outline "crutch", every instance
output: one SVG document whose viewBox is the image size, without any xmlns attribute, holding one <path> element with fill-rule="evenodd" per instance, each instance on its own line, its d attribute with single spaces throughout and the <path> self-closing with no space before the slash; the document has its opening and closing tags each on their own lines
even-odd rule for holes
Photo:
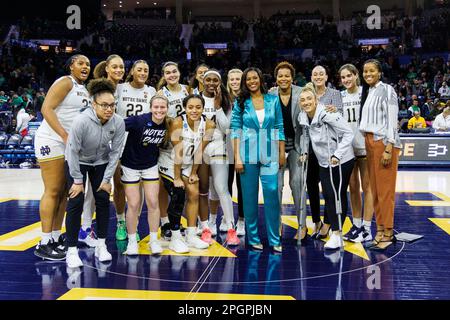
<svg viewBox="0 0 450 320">
<path fill-rule="evenodd" d="M 297 241 L 297 245 L 301 245 L 301 236 L 300 238 L 301 230 L 301 222 L 305 220 L 304 218 L 306 214 L 306 184 L 307 176 L 308 160 L 307 155 L 305 160 L 301 158 L 306 156 L 301 156 L 299 160 L 301 164 L 302 174 L 302 183 L 300 199 L 300 206 L 298 214 L 298 220 Z"/>
<path fill-rule="evenodd" d="M 340 199 L 342 184 L 342 169 L 340 160 L 338 164 L 339 172 L 339 184 L 338 191 L 337 193 L 334 184 L 333 173 L 331 163 L 329 165 L 329 170 L 332 187 L 335 199 L 336 211 L 336 212 L 338 216 L 339 230 L 340 238 L 340 249 L 342 253 L 344 249 L 342 230 L 342 219 L 341 221 L 342 212 L 341 197 Z M 329 129 L 327 124 L 324 124 L 326 129 L 327 137 L 328 157 L 331 161 L 331 155 L 332 157 L 330 146 L 330 138 Z M 336 137 L 336 141 L 338 142 L 338 137 Z"/>
</svg>

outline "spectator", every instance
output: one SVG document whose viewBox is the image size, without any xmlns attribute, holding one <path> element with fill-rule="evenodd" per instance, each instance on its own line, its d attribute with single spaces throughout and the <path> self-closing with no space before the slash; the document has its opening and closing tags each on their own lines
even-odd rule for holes
<svg viewBox="0 0 450 320">
<path fill-rule="evenodd" d="M 444 81 L 438 91 L 439 94 L 441 98 L 445 99 L 449 99 L 450 97 L 450 89 L 445 81 Z"/>
<path fill-rule="evenodd" d="M 449 105 L 444 108 L 444 109 L 442 113 L 438 115 L 433 123 L 433 128 L 437 131 L 443 131 L 447 132 L 450 131 L 450 105 Z"/>
<path fill-rule="evenodd" d="M 414 115 L 408 122 L 408 128 L 409 130 L 419 128 L 426 128 L 427 126 L 424 118 L 420 116 L 420 111 L 414 111 Z"/>
<path fill-rule="evenodd" d="M 25 108 L 22 106 L 18 112 L 17 115 L 16 119 L 17 127 L 17 132 L 24 136 L 28 133 L 28 124 L 32 118 L 30 114 L 27 113 Z"/>
<path fill-rule="evenodd" d="M 409 107 L 408 111 L 412 114 L 415 114 L 416 111 L 418 111 L 420 115 L 420 111 L 419 102 L 416 98 L 414 101 L 413 99 L 413 104 Z"/>
</svg>

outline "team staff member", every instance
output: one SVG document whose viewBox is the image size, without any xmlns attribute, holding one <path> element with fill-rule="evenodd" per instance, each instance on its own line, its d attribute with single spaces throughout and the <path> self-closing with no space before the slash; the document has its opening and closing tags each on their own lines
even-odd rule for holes
<svg viewBox="0 0 450 320">
<path fill-rule="evenodd" d="M 159 177 L 158 168 L 159 146 L 164 142 L 168 125 L 166 119 L 168 104 L 167 98 L 163 96 L 153 96 L 150 102 L 150 106 L 151 112 L 142 115 L 129 117 L 125 119 L 126 131 L 129 133 L 121 159 L 122 178 L 122 182 L 125 187 L 125 191 L 127 202 L 127 212 L 126 216 L 128 237 L 128 243 L 126 254 L 131 255 L 138 255 L 138 245 L 136 237 L 138 219 L 141 207 L 141 193 L 140 186 L 142 181 L 148 212 L 148 220 L 150 232 L 150 239 L 149 244 L 152 254 L 158 254 L 162 252 L 162 248 L 158 240 L 158 233 L 160 215 L 158 199 L 159 193 Z"/>
<path fill-rule="evenodd" d="M 35 153 L 40 165 L 41 173 L 44 185 L 44 193 L 40 202 L 40 213 L 42 229 L 41 239 L 34 252 L 35 255 L 43 259 L 52 260 L 61 260 L 65 259 L 64 241 L 61 236 L 61 227 L 63 222 L 67 199 L 65 186 L 66 180 L 64 173 L 64 154 L 69 132 L 71 128 L 73 120 L 81 111 L 90 106 L 90 98 L 84 84 L 90 74 L 90 62 L 88 58 L 82 55 L 75 55 L 69 59 L 68 66 L 71 74 L 55 81 L 49 90 L 42 107 L 42 113 L 45 119 L 35 134 Z"/>
<path fill-rule="evenodd" d="M 368 171 L 364 137 L 359 130 L 359 121 L 362 89 L 360 82 L 358 69 L 353 64 L 346 64 L 340 68 L 339 73 L 342 83 L 347 90 L 341 91 L 344 109 L 344 116 L 354 132 L 353 149 L 356 157 L 354 169 L 349 184 L 353 224 L 350 230 L 343 238 L 355 242 L 364 242 L 372 240 L 371 225 L 373 214 L 373 196 L 371 191 Z M 364 215 L 362 215 L 362 209 L 361 184 L 364 195 Z"/>
<path fill-rule="evenodd" d="M 304 111 L 300 116 L 299 121 L 302 126 L 308 133 L 303 137 L 305 138 L 302 154 L 307 154 L 311 148 L 308 145 L 308 140 L 314 151 L 318 161 L 320 168 L 319 174 L 327 209 L 326 213 L 331 224 L 332 235 L 325 245 L 325 249 L 336 249 L 341 247 L 340 231 L 333 185 L 337 193 L 341 184 L 339 197 L 341 201 L 342 211 L 341 219 L 342 225 L 345 220 L 348 205 L 347 198 L 347 189 L 354 165 L 354 154 L 352 144 L 354 136 L 352 129 L 340 113 L 330 113 L 325 110 L 325 106 L 319 103 L 315 91 L 313 84 L 309 83 L 304 87 L 300 96 L 300 105 Z M 332 181 L 330 175 L 329 166 L 332 166 Z M 339 171 L 341 165 L 342 173 L 342 177 Z"/>
<path fill-rule="evenodd" d="M 67 207 L 66 225 L 68 250 L 66 259 L 66 263 L 69 268 L 81 267 L 83 263 L 79 257 L 77 247 L 78 233 L 80 228 L 84 199 L 84 185 L 88 175 L 94 194 L 96 208 L 97 230 L 98 237 L 95 255 L 101 262 L 109 261 L 113 258 L 108 251 L 105 243 L 108 229 L 110 203 L 109 198 L 112 187 L 110 181 L 118 162 L 125 134 L 125 125 L 123 119 L 115 113 L 115 100 L 114 96 L 115 88 L 111 82 L 105 79 L 98 79 L 90 82 L 88 86 L 89 93 L 92 99 L 93 108 L 87 109 L 74 120 L 69 137 L 66 152 L 66 172 L 69 188 L 69 199 Z"/>
<path fill-rule="evenodd" d="M 298 132 L 296 140 L 296 131 L 301 129 L 298 123 L 298 116 L 300 112 L 298 105 L 299 98 L 302 88 L 292 84 L 295 73 L 294 67 L 289 63 L 285 61 L 280 63 L 275 67 L 274 75 L 276 79 L 277 87 L 273 89 L 269 92 L 279 97 L 283 118 L 283 123 L 285 138 L 286 165 L 281 168 L 278 175 L 279 193 L 279 200 L 281 205 L 283 196 L 282 192 L 284 184 L 284 174 L 287 167 L 289 170 L 289 183 L 294 201 L 295 209 L 299 219 L 301 190 L 302 190 L 301 182 L 303 179 L 301 169 L 298 162 L 300 155 L 300 144 L 301 132 Z M 305 240 L 307 235 L 306 214 L 299 223 L 299 227 L 300 239 Z"/>
<path fill-rule="evenodd" d="M 371 187 L 374 195 L 374 205 L 377 228 L 377 233 L 374 240 L 372 249 L 383 250 L 395 242 L 394 229 L 395 190 L 398 164 L 399 153 L 401 146 L 398 130 L 397 118 L 398 114 L 398 104 L 397 95 L 393 87 L 381 81 L 382 69 L 380 61 L 371 58 L 364 63 L 363 76 L 366 84 L 363 88 L 359 129 L 365 136 L 365 144 L 367 152 L 368 164 Z"/>
<path fill-rule="evenodd" d="M 93 228 L 92 227 L 92 218 L 95 206 L 93 193 L 90 187 L 90 183 L 87 183 L 87 187 L 82 217 L 82 223 L 78 238 L 78 242 L 84 243 L 90 247 L 96 247 L 96 236 Z M 113 54 L 108 56 L 106 60 L 98 63 L 94 69 L 93 74 L 95 79 L 105 78 L 111 81 L 116 87 L 123 78 L 125 70 L 123 59 L 117 54 Z M 116 207 L 120 207 L 120 203 L 119 205 Z"/>
<path fill-rule="evenodd" d="M 278 97 L 268 94 L 263 82 L 262 72 L 258 69 L 251 67 L 245 70 L 242 77 L 240 96 L 233 109 L 230 125 L 235 157 L 235 168 L 237 173 L 241 174 L 241 180 L 244 203 L 244 209 L 246 228 L 246 232 L 250 246 L 257 250 L 262 250 L 263 246 L 258 233 L 258 198 L 259 180 L 261 179 L 264 197 L 264 213 L 269 245 L 277 252 L 282 252 L 280 237 L 280 224 L 281 216 L 278 192 L 278 171 L 285 163 L 285 152 L 283 122 L 283 117 Z"/>
</svg>

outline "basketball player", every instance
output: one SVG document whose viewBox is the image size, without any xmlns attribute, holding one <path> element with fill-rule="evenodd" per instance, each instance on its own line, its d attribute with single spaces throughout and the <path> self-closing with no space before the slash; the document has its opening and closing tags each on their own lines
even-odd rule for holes
<svg viewBox="0 0 450 320">
<path fill-rule="evenodd" d="M 60 78 L 53 83 L 43 103 L 42 110 L 44 121 L 36 132 L 35 139 L 35 152 L 40 165 L 42 178 L 44 183 L 44 192 L 40 204 L 40 213 L 42 228 L 41 239 L 34 252 L 36 256 L 48 260 L 65 260 L 66 253 L 63 237 L 60 236 L 67 201 L 65 184 L 66 180 L 64 172 L 64 154 L 69 132 L 74 118 L 83 110 L 90 107 L 90 98 L 84 84 L 90 74 L 90 61 L 85 55 L 74 55 L 68 61 L 68 69 L 71 75 Z"/>
<path fill-rule="evenodd" d="M 191 78 L 189 82 L 189 93 L 198 94 L 199 94 L 204 91 L 203 82 L 204 74 L 210 68 L 205 64 L 201 64 L 196 67 L 194 74 Z"/>
</svg>

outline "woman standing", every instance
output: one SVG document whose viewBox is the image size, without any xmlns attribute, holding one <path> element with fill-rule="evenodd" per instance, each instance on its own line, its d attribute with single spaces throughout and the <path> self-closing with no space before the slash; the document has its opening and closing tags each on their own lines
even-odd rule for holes
<svg viewBox="0 0 450 320">
<path fill-rule="evenodd" d="M 86 184 L 86 192 L 82 217 L 82 223 L 78 237 L 78 242 L 84 243 L 90 247 L 95 247 L 97 239 L 94 231 L 92 227 L 92 218 L 95 206 L 93 193 L 89 183 Z M 118 55 L 112 54 L 104 61 L 99 62 L 94 69 L 93 74 L 95 79 L 105 78 L 112 82 L 116 88 L 123 78 L 125 70 L 123 59 Z M 115 207 L 120 209 L 124 205 L 124 201 L 117 200 L 115 203 Z M 122 188 L 119 186 L 115 188 L 114 194 L 118 193 L 115 199 L 121 199 L 119 193 Z"/>
<path fill-rule="evenodd" d="M 233 106 L 235 101 L 238 97 L 240 92 L 240 88 L 241 80 L 243 72 L 239 69 L 232 69 L 228 71 L 227 80 L 227 88 L 233 102 Z M 236 174 L 237 197 L 238 201 L 238 213 L 239 217 L 238 221 L 236 225 L 236 234 L 239 236 L 245 236 L 245 222 L 243 208 L 243 202 L 242 197 L 240 175 Z M 234 161 L 229 164 L 229 172 L 228 187 L 231 196 L 232 194 L 232 188 L 235 176 L 235 172 Z M 226 232 L 228 228 L 226 219 L 223 217 L 219 230 L 222 232 Z M 234 158 L 232 151 L 232 145 L 229 143 L 227 146 L 228 151 L 228 156 Z"/>
<path fill-rule="evenodd" d="M 42 107 L 42 113 L 44 117 L 44 121 L 37 131 L 35 137 L 35 146 L 36 156 L 40 165 L 42 178 L 44 183 L 44 193 L 40 202 L 40 213 L 42 228 L 41 239 L 34 252 L 35 255 L 43 259 L 52 260 L 63 260 L 66 254 L 63 239 L 60 235 L 67 201 L 65 185 L 66 181 L 64 173 L 64 155 L 69 132 L 74 118 L 83 110 L 90 106 L 90 98 L 84 84 L 90 74 L 90 62 L 88 58 L 82 55 L 75 55 L 69 59 L 68 66 L 71 74 L 55 81 L 49 90 Z"/>
<path fill-rule="evenodd" d="M 189 82 L 189 87 L 188 89 L 190 94 L 199 94 L 204 91 L 203 81 L 204 75 L 207 70 L 209 70 L 209 67 L 205 64 L 202 63 L 196 67 L 194 74 L 191 78 Z"/>
<path fill-rule="evenodd" d="M 269 244 L 275 252 L 281 252 L 282 248 L 280 240 L 280 206 L 278 194 L 278 171 L 285 163 L 285 153 L 283 119 L 279 100 L 276 96 L 268 95 L 264 85 L 261 70 L 251 67 L 245 70 L 242 77 L 240 96 L 232 111 L 231 126 L 235 160 L 235 168 L 237 173 L 241 174 L 242 192 L 243 192 L 246 229 L 250 246 L 257 250 L 262 250 L 263 246 L 258 233 L 258 200 L 259 180 L 261 180 L 264 197 L 264 212 Z"/>
<path fill-rule="evenodd" d="M 320 103 L 316 96 L 314 86 L 310 83 L 304 87 L 300 96 L 300 105 L 304 112 L 300 114 L 299 119 L 300 124 L 307 132 L 304 138 L 304 146 L 302 151 L 302 155 L 309 154 L 310 147 L 312 147 L 317 157 L 319 168 L 319 174 L 327 209 L 327 219 L 331 224 L 332 235 L 325 245 L 325 249 L 336 249 L 341 247 L 341 239 L 339 218 L 337 213 L 335 193 L 339 193 L 339 196 L 342 208 L 341 223 L 345 221 L 348 203 L 347 202 L 347 189 L 349 181 L 354 165 L 354 155 L 352 145 L 354 135 L 352 130 L 340 113 L 329 113 L 325 111 L 325 106 Z"/>
<path fill-rule="evenodd" d="M 364 63 L 363 76 L 366 84 L 363 88 L 359 129 L 364 134 L 368 161 L 368 167 L 371 187 L 374 197 L 374 205 L 377 228 L 377 232 L 371 249 L 378 250 L 384 250 L 396 241 L 393 228 L 394 224 L 395 191 L 399 152 L 401 147 L 397 124 L 398 106 L 397 95 L 391 85 L 381 82 L 382 68 L 378 60 L 370 59 Z"/>
<path fill-rule="evenodd" d="M 358 126 L 360 113 L 362 87 L 360 87 L 360 82 L 358 69 L 353 64 L 346 64 L 340 68 L 339 73 L 342 83 L 346 89 L 340 93 L 342 94 L 344 116 L 353 130 L 354 136 L 353 144 L 353 149 L 356 159 L 354 169 L 350 179 L 349 187 L 353 221 L 353 225 L 349 232 L 343 238 L 353 242 L 363 242 L 372 240 L 371 225 L 373 214 L 373 199 L 367 165 L 367 161 L 364 137 L 359 130 Z M 362 220 L 362 200 L 360 190 L 361 184 L 364 194 L 364 216 Z"/>
<path fill-rule="evenodd" d="M 149 74 L 149 66 L 147 62 L 143 60 L 136 60 L 133 64 L 127 77 L 125 83 L 119 84 L 116 89 L 117 113 L 124 119 L 134 116 L 150 113 L 150 99 L 155 95 L 156 91 L 153 87 L 146 85 Z M 121 182 L 121 172 L 119 164 L 114 175 L 114 183 L 115 187 L 114 196 L 116 207 L 117 226 L 116 239 L 120 241 L 127 239 L 127 232 L 125 218 L 125 192 L 123 184 Z M 137 232 L 136 236 L 139 241 L 139 235 Z"/>
<path fill-rule="evenodd" d="M 95 249 L 95 256 L 102 262 L 113 259 L 106 246 L 106 242 L 109 220 L 110 195 L 112 187 L 110 181 L 117 166 L 125 135 L 125 127 L 123 119 L 115 113 L 115 100 L 114 96 L 115 88 L 111 82 L 105 79 L 97 79 L 88 84 L 88 88 L 94 107 L 86 110 L 75 118 L 69 135 L 68 146 L 66 150 L 66 174 L 69 188 L 69 197 L 66 221 L 68 250 L 66 259 L 66 263 L 69 268 L 81 267 L 83 264 L 78 254 L 77 243 L 80 226 L 84 200 L 84 185 L 88 175 L 94 194 L 96 207 L 98 240 Z"/>
<path fill-rule="evenodd" d="M 165 188 L 170 196 L 170 202 L 167 210 L 170 223 L 171 238 L 169 248 L 177 253 L 184 253 L 189 252 L 188 246 L 198 249 L 205 249 L 209 247 L 209 244 L 201 240 L 196 233 L 196 227 L 199 208 L 199 178 L 197 174 L 199 165 L 202 161 L 203 151 L 211 139 L 211 133 L 215 127 L 214 123 L 203 116 L 204 106 L 204 99 L 199 95 L 190 95 L 183 100 L 183 105 L 185 110 L 185 114 L 172 120 L 169 130 L 170 141 L 165 148 L 168 152 L 160 153 L 158 162 L 160 175 Z M 181 217 L 185 203 L 185 193 L 187 194 L 186 211 L 188 226 L 186 232 L 186 244 L 183 239 L 180 231 Z"/>
<path fill-rule="evenodd" d="M 140 115 L 129 117 L 125 119 L 125 126 L 128 136 L 121 159 L 122 178 L 122 182 L 125 187 L 125 192 L 128 206 L 126 218 L 127 222 L 128 244 L 126 254 L 131 255 L 138 255 L 138 245 L 136 236 L 138 219 L 141 207 L 141 194 L 140 185 L 143 184 L 144 196 L 147 205 L 148 213 L 148 220 L 150 232 L 150 239 L 149 244 L 152 254 L 158 254 L 162 252 L 162 248 L 158 240 L 159 219 L 160 219 L 158 198 L 159 194 L 159 180 L 158 167 L 159 145 L 163 143 L 166 137 L 167 125 L 166 118 L 168 106 L 168 101 L 166 97 L 162 96 L 153 96 L 150 101 L 150 106 L 151 112 Z"/>
<path fill-rule="evenodd" d="M 315 228 L 312 235 L 312 238 L 321 239 L 326 238 L 330 228 L 330 224 L 328 220 L 327 207 L 324 208 L 324 219 L 323 224 L 320 218 L 320 194 L 318 185 L 320 181 L 319 170 L 320 167 L 315 153 L 312 147 L 310 145 L 307 173 L 307 188 L 310 202 L 310 206 L 312 215 L 312 219 L 315 225 Z M 343 108 L 341 95 L 339 91 L 326 86 L 328 79 L 328 74 L 326 70 L 323 66 L 317 65 L 312 71 L 311 79 L 314 86 L 315 92 L 319 103 L 325 106 L 327 110 L 342 113 Z"/>
</svg>

